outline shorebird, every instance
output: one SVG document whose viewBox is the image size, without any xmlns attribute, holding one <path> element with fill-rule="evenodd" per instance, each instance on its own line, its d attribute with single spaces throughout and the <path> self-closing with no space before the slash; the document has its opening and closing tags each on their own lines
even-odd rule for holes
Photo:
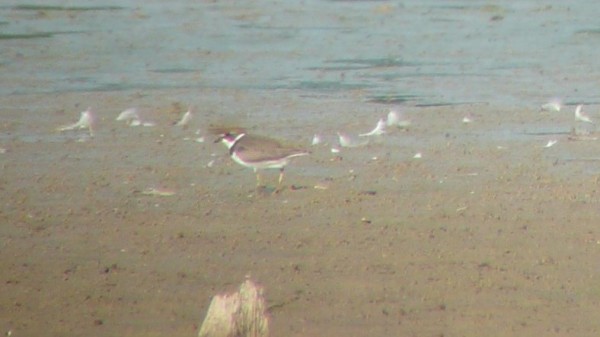
<svg viewBox="0 0 600 337">
<path fill-rule="evenodd" d="M 220 135 L 215 142 L 221 142 L 229 149 L 229 153 L 232 159 L 237 163 L 245 167 L 252 168 L 256 174 L 257 180 L 257 187 L 261 185 L 259 170 L 264 169 L 279 169 L 280 171 L 278 182 L 278 190 L 281 185 L 283 178 L 285 166 L 288 164 L 291 158 L 308 155 L 310 153 L 304 150 L 285 146 L 276 140 L 266 137 L 254 135 L 249 135 L 244 132 L 236 133 L 228 132 Z"/>
<path fill-rule="evenodd" d="M 590 117 L 586 113 L 582 111 L 583 105 L 577 105 L 576 109 L 575 110 L 575 120 L 592 124 L 595 124 Z"/>
</svg>

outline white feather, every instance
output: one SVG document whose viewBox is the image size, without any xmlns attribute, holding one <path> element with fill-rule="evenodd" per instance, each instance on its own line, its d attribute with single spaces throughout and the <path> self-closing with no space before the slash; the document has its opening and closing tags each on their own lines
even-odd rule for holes
<svg viewBox="0 0 600 337">
<path fill-rule="evenodd" d="M 66 131 L 80 129 L 88 129 L 91 135 L 93 136 L 95 124 L 96 118 L 95 120 L 95 115 L 90 106 L 86 110 L 80 113 L 80 117 L 78 121 L 72 124 L 60 127 L 56 130 L 61 131 Z"/>
<path fill-rule="evenodd" d="M 314 146 L 320 144 L 322 141 L 321 136 L 317 134 L 316 133 L 313 137 L 311 144 Z"/>
<path fill-rule="evenodd" d="M 189 124 L 193 117 L 193 115 L 190 108 L 188 110 L 176 124 L 178 126 L 185 126 Z"/>
<path fill-rule="evenodd" d="M 590 117 L 582 110 L 583 106 L 582 105 L 578 105 L 575 110 L 575 120 L 578 121 L 594 124 L 594 123 Z"/>
<path fill-rule="evenodd" d="M 340 146 L 348 148 L 364 146 L 364 145 L 368 144 L 368 139 L 363 139 L 359 140 L 352 137 L 346 134 L 339 132 L 338 133 L 338 138 Z"/>
<path fill-rule="evenodd" d="M 400 115 L 397 111 L 393 110 L 392 110 L 388 113 L 386 122 L 387 126 L 397 126 L 400 122 Z"/>
<path fill-rule="evenodd" d="M 141 115 L 137 107 L 133 107 L 127 109 L 123 111 L 117 116 L 116 121 L 122 121 L 126 122 L 129 126 L 133 127 L 142 126 L 147 127 L 151 127 L 156 125 L 156 123 L 149 121 L 144 120 Z"/>
<path fill-rule="evenodd" d="M 386 121 L 383 119 L 379 119 L 374 129 L 369 132 L 361 134 L 358 135 L 362 137 L 375 136 L 380 135 L 385 133 L 385 131 Z"/>
<path fill-rule="evenodd" d="M 394 126 L 400 128 L 407 128 L 411 125 L 411 121 L 408 119 L 401 113 L 394 110 L 392 110 L 388 113 L 387 117 L 386 124 L 389 128 L 390 127 Z"/>
<path fill-rule="evenodd" d="M 549 148 L 553 146 L 557 143 L 557 140 L 553 139 L 551 141 L 550 139 L 544 147 L 546 148 Z"/>
<path fill-rule="evenodd" d="M 548 102 L 541 105 L 541 110 L 543 111 L 558 112 L 561 110 L 562 106 L 562 104 L 560 100 L 558 99 L 553 99 L 549 101 Z"/>
<path fill-rule="evenodd" d="M 123 121 L 130 122 L 130 124 L 132 120 L 140 120 L 140 118 L 138 114 L 138 109 L 134 107 L 127 109 L 123 111 L 117 116 L 116 121 Z"/>
</svg>

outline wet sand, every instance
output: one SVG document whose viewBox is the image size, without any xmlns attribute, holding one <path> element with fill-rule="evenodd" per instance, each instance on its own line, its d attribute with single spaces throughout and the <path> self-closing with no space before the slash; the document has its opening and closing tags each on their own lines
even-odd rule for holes
<svg viewBox="0 0 600 337">
<path fill-rule="evenodd" d="M 1 96 L 2 170 L 1 245 L 2 295 L 0 299 L 2 329 L 13 336 L 67 335 L 72 336 L 195 336 L 214 293 L 235 289 L 248 276 L 264 286 L 270 312 L 272 336 L 532 336 L 598 336 L 600 324 L 596 317 L 600 298 L 600 235 L 597 225 L 599 199 L 597 141 L 568 141 L 573 106 L 560 113 L 540 112 L 534 108 L 475 105 L 400 108 L 413 122 L 408 131 L 392 130 L 366 147 L 343 149 L 338 158 L 329 151 L 336 131 L 366 132 L 389 111 L 390 106 L 366 103 L 360 91 L 345 95 L 301 95 L 293 91 L 193 90 Z M 274 136 L 311 149 L 312 155 L 295 160 L 287 169 L 281 194 L 255 193 L 253 172 L 230 161 L 223 145 L 213 143 L 207 127 L 235 123 L 255 133 Z M 78 132 L 57 133 L 54 128 L 74 121 L 89 104 L 100 118 L 95 138 L 80 143 Z M 139 106 L 157 127 L 129 127 L 113 119 L 129 106 Z M 197 109 L 193 124 L 186 130 L 171 125 L 192 101 Z M 154 196 L 141 193 L 151 187 L 173 190 L 174 196 Z M 327 145 L 308 146 L 315 132 L 324 134 Z M 263 178 L 273 187 L 278 172 L 267 172 Z M 465 114 L 473 117 L 472 124 L 461 123 Z M 554 147 L 543 147 L 551 138 L 559 141 Z M 288 117 L 274 118 L 280 110 Z M 205 135 L 203 144 L 194 140 Z"/>
<path fill-rule="evenodd" d="M 1 41 L 0 135 L 1 189 L 0 264 L 3 286 L 0 298 L 0 330 L 10 336 L 196 336 L 213 294 L 235 289 L 248 276 L 264 286 L 269 308 L 272 336 L 598 336 L 600 328 L 596 315 L 600 300 L 598 210 L 599 142 L 591 140 L 569 140 L 574 104 L 582 103 L 593 118 L 599 121 L 596 68 L 597 19 L 592 4 L 505 3 L 494 5 L 460 2 L 402 3 L 320 1 L 278 4 L 258 1 L 242 5 L 223 2 L 148 2 L 122 2 L 116 7 L 99 0 L 84 6 L 25 6 L 14 0 L 0 7 Z M 234 125 L 310 148 L 312 155 L 295 160 L 287 169 L 282 193 L 268 194 L 277 180 L 277 172 L 264 173 L 267 191 L 256 191 L 253 171 L 234 164 L 221 144 L 213 144 L 209 126 Z M 337 130 L 355 134 L 368 131 L 392 108 L 398 108 L 413 121 L 409 130 L 392 130 L 367 146 L 330 153 Z M 57 127 L 74 122 L 89 105 L 100 120 L 94 139 L 81 138 L 84 132 L 55 132 Z M 120 111 L 136 105 L 155 127 L 131 127 L 114 120 Z M 539 104 L 557 94 L 569 104 L 561 113 L 539 112 Z M 187 130 L 172 125 L 191 104 L 197 115 Z M 323 134 L 326 144 L 309 147 L 314 133 Z M 176 193 L 170 196 L 144 194 L 150 188 Z M 472 116 L 473 124 L 461 123 L 464 116 Z"/>
</svg>

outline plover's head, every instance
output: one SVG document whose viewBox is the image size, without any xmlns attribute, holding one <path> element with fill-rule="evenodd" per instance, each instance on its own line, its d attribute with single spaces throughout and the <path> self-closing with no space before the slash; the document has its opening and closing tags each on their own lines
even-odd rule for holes
<svg viewBox="0 0 600 337">
<path fill-rule="evenodd" d="M 219 135 L 219 136 L 215 141 L 215 143 L 221 142 L 227 146 L 227 148 L 231 148 L 239 139 L 245 135 L 245 133 L 240 133 L 238 134 L 230 132 L 229 132 Z"/>
</svg>

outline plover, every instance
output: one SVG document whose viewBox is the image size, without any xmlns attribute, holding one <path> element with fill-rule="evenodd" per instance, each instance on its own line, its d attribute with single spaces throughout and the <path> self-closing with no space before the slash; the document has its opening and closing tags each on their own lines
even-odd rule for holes
<svg viewBox="0 0 600 337">
<path fill-rule="evenodd" d="M 273 139 L 261 136 L 253 135 L 249 135 L 244 132 L 236 133 L 228 132 L 220 135 L 215 142 L 221 142 L 229 149 L 229 153 L 232 159 L 237 163 L 243 166 L 251 168 L 255 171 L 257 179 L 257 187 L 260 186 L 260 179 L 259 170 L 264 169 L 280 169 L 278 184 L 278 190 L 281 185 L 283 178 L 285 166 L 289 163 L 290 159 L 295 157 L 308 155 L 310 153 L 304 150 L 285 146 Z"/>
</svg>

